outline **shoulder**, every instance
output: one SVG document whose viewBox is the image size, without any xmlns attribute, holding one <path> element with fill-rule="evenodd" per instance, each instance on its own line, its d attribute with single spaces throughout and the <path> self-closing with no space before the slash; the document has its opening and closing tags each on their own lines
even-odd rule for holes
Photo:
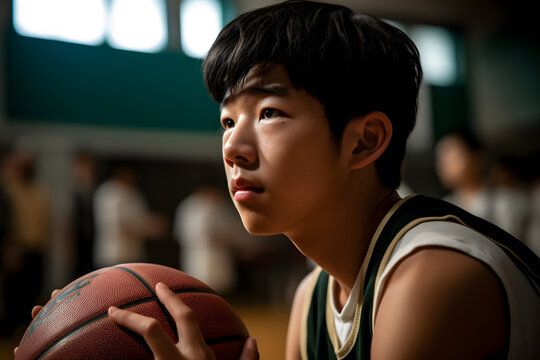
<svg viewBox="0 0 540 360">
<path fill-rule="evenodd" d="M 301 350 L 302 328 L 304 317 L 304 313 L 308 304 L 306 303 L 310 300 L 310 295 L 320 272 L 320 268 L 316 268 L 305 276 L 298 286 L 295 293 L 292 305 L 287 334 L 286 349 L 286 360 L 301 359 Z"/>
<path fill-rule="evenodd" d="M 504 351 L 506 342 L 505 295 L 497 277 L 488 266 L 470 256 L 455 250 L 433 246 L 420 248 L 401 260 L 393 269 L 382 292 L 381 300 L 375 318 L 372 351 L 373 358 L 381 357 L 399 359 L 411 358 L 419 359 L 428 358 L 482 358 L 499 354 Z"/>
</svg>

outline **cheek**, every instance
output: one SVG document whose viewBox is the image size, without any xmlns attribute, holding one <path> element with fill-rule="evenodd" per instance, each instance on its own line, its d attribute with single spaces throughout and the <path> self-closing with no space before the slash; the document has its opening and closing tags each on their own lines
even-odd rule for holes
<svg viewBox="0 0 540 360">
<path fill-rule="evenodd" d="M 322 146 L 313 146 L 313 143 L 308 142 L 304 144 L 298 143 L 298 145 L 288 151 L 283 152 L 276 163 L 273 164 L 272 173 L 276 174 L 280 180 L 281 192 L 294 207 L 294 203 L 310 203 L 327 191 L 332 185 L 336 171 L 337 160 Z"/>
</svg>

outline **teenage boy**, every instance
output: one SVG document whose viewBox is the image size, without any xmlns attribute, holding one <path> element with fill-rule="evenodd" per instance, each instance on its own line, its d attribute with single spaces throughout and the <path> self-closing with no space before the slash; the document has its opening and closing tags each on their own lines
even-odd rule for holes
<svg viewBox="0 0 540 360">
<path fill-rule="evenodd" d="M 232 198 L 246 228 L 254 234 L 286 234 L 302 253 L 319 265 L 299 286 L 293 303 L 287 339 L 286 359 L 432 359 L 539 358 L 540 308 L 538 290 L 539 259 L 515 239 L 494 226 L 444 202 L 419 196 L 400 199 L 395 190 L 400 182 L 400 168 L 407 138 L 415 122 L 418 89 L 422 75 L 417 48 L 405 34 L 389 24 L 367 16 L 356 16 L 344 7 L 304 1 L 292 1 L 245 13 L 224 28 L 204 61 L 204 75 L 209 91 L 221 107 L 221 123 L 223 127 L 223 159 Z M 161 284 L 156 290 L 178 323 L 180 342 L 173 344 L 153 320 L 124 310 L 110 309 L 112 320 L 143 335 L 157 358 L 208 359 L 214 355 L 204 343 L 190 310 Z M 252 359 L 258 356 L 254 339 L 247 340 L 241 359 Z"/>
</svg>

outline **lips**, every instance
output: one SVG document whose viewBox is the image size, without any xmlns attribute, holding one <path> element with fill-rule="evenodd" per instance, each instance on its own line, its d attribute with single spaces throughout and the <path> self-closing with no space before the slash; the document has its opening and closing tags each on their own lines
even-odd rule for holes
<svg viewBox="0 0 540 360">
<path fill-rule="evenodd" d="M 243 201 L 253 199 L 255 196 L 264 192 L 264 188 L 259 186 L 254 183 L 242 178 L 231 179 L 231 191 L 235 200 L 239 201 Z"/>
</svg>

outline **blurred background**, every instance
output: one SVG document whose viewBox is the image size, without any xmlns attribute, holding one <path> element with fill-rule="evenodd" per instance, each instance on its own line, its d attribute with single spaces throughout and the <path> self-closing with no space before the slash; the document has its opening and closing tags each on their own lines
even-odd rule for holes
<svg viewBox="0 0 540 360">
<path fill-rule="evenodd" d="M 223 25 L 244 11 L 277 2 L 259 0 L 0 0 L 0 330 L 0 358 L 9 359 L 30 319 L 32 305 L 46 302 L 52 289 L 59 288 L 95 268 L 126 261 L 147 261 L 180 268 L 209 283 L 224 295 L 243 316 L 252 334 L 258 337 L 262 358 L 282 358 L 289 306 L 295 286 L 311 266 L 284 237 L 253 237 L 245 232 L 228 198 L 221 160 L 218 106 L 211 101 L 202 81 L 201 60 Z M 330 0 L 362 13 L 378 16 L 403 29 L 419 46 L 425 75 L 419 102 L 419 113 L 404 164 L 402 194 L 417 193 L 446 198 L 500 225 L 540 253 L 540 160 L 540 27 L 529 0 Z"/>
</svg>

